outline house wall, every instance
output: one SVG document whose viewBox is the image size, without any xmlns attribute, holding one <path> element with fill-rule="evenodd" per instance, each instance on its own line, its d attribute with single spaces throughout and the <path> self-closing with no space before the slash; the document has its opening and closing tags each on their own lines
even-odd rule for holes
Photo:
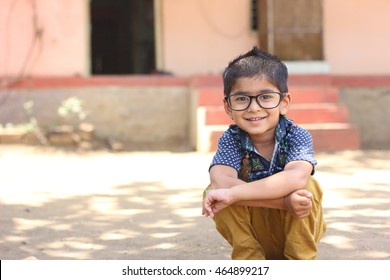
<svg viewBox="0 0 390 280">
<path fill-rule="evenodd" d="M 88 0 L 47 0 L 31 1 L 23 0 L 19 1 L 9 0 L 2 0 L 0 4 L 0 76 L 56 76 L 89 75 L 89 31 Z"/>
<path fill-rule="evenodd" d="M 326 59 L 330 66 L 331 75 L 390 75 L 390 37 L 385 27 L 390 26 L 390 18 L 387 13 L 390 9 L 390 2 L 386 0 L 324 0 L 324 47 Z"/>
<path fill-rule="evenodd" d="M 23 74 L 27 76 L 58 76 L 89 75 L 90 70 L 89 21 L 89 0 L 42 0 L 36 1 L 18 0 L 2 0 L 0 4 L 0 76 L 17 76 Z M 221 72 L 229 60 L 257 44 L 257 34 L 250 30 L 250 0 L 244 0 L 184 0 L 155 0 L 159 6 L 158 28 L 161 32 L 158 37 L 159 58 L 158 62 L 164 70 L 182 76 L 188 76 L 196 74 L 217 74 Z M 385 0 L 323 0 L 324 16 L 324 54 L 332 75 L 390 75 L 390 36 L 385 35 L 386 26 L 390 26 L 390 18 L 386 15 L 390 7 L 390 2 Z"/>
<path fill-rule="evenodd" d="M 200 0 L 162 0 L 163 62 L 165 69 L 180 75 L 188 75 L 200 73 L 209 74 L 215 74 L 220 72 L 232 58 L 247 50 L 257 43 L 256 34 L 250 31 L 249 23 L 250 1 L 234 0 L 227 1 L 219 0 L 208 1 Z M 386 16 L 390 8 L 390 2 L 385 0 L 347 0 L 343 1 L 333 0 L 323 0 L 324 22 L 323 28 L 325 59 L 330 69 L 328 74 L 337 75 L 390 75 L 390 36 L 386 36 L 384 32 L 386 26 L 390 26 L 390 17 Z"/>
<path fill-rule="evenodd" d="M 199 0 L 161 0 L 162 15 L 161 19 L 162 31 L 162 51 L 163 57 L 162 62 L 164 69 L 178 75 L 209 74 L 218 74 L 223 71 L 229 61 L 257 43 L 257 34 L 250 29 L 250 0 L 232 0 L 215 0 L 211 1 Z"/>
</svg>

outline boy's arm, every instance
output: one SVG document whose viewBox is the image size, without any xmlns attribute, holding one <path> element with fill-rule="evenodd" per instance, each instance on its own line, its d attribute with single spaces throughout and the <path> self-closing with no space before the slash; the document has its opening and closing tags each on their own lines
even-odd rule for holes
<svg viewBox="0 0 390 280">
<path fill-rule="evenodd" d="M 305 188 L 313 168 L 312 164 L 306 161 L 292 161 L 287 164 L 284 170 L 268 177 L 254 182 L 246 183 L 237 178 L 237 171 L 231 167 L 220 165 L 213 166 L 210 171 L 211 184 L 215 188 L 230 188 L 229 193 L 234 203 L 244 201 L 248 202 L 251 201 L 280 199 L 297 190 Z M 252 203 L 250 206 L 254 206 Z"/>
<path fill-rule="evenodd" d="M 205 198 L 202 211 L 204 215 L 213 217 L 215 213 L 231 204 L 235 204 L 263 207 L 273 207 L 264 205 L 268 203 L 281 203 L 284 196 L 290 199 L 290 206 L 296 205 L 300 208 L 287 208 L 295 217 L 303 217 L 307 216 L 311 208 L 311 194 L 304 190 L 311 175 L 312 167 L 311 163 L 302 161 L 289 162 L 283 171 L 263 179 L 249 183 L 246 183 L 229 187 L 229 184 L 234 182 L 235 175 L 236 171 L 230 170 L 226 167 L 219 171 L 226 171 L 219 173 L 217 168 L 212 172 L 213 167 L 210 171 L 210 175 L 212 179 L 212 183 L 216 189 L 209 192 Z M 291 203 L 291 199 L 294 194 L 297 199 L 295 203 Z M 308 199 L 303 199 L 303 204 L 301 204 L 301 198 L 306 196 Z M 286 209 L 285 204 L 282 209 Z"/>
<path fill-rule="evenodd" d="M 229 166 L 221 165 L 214 165 L 210 171 L 210 175 L 211 185 L 213 189 L 228 188 L 239 185 L 246 184 L 246 182 L 237 178 L 237 171 L 233 168 Z M 234 204 L 242 206 L 260 207 L 280 209 L 285 209 L 284 198 L 275 198 L 277 199 L 263 200 L 255 200 L 239 201 Z"/>
<path fill-rule="evenodd" d="M 238 201 L 234 204 L 242 206 L 260 207 L 289 210 L 295 216 L 299 216 L 296 209 L 296 206 L 305 207 L 302 205 L 307 205 L 308 201 L 307 199 L 303 199 L 303 197 L 311 197 L 311 194 L 308 192 L 300 192 L 299 195 L 303 201 L 297 202 L 296 198 L 294 204 L 291 203 L 291 197 L 288 197 L 287 204 L 285 199 L 288 194 L 283 197 L 272 199 L 252 200 Z M 229 166 L 221 165 L 216 165 L 211 168 L 210 173 L 211 185 L 213 189 L 228 188 L 239 185 L 245 184 L 247 183 L 237 178 L 237 171 L 233 168 Z"/>
</svg>

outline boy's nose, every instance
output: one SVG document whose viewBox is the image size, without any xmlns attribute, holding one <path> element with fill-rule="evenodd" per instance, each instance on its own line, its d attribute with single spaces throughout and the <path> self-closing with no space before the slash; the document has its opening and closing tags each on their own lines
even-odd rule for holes
<svg viewBox="0 0 390 280">
<path fill-rule="evenodd" d="M 254 98 L 251 99 L 250 107 L 249 105 L 248 110 L 257 111 L 262 110 L 262 109 L 257 102 L 258 101 Z"/>
</svg>

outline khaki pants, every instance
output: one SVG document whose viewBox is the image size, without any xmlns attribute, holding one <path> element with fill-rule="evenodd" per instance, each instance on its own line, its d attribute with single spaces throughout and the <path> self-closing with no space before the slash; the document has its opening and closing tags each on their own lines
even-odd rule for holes
<svg viewBox="0 0 390 280">
<path fill-rule="evenodd" d="M 312 259 L 316 259 L 317 251 L 317 245 L 326 229 L 326 225 L 323 218 L 322 205 L 322 191 L 318 183 L 311 176 L 306 189 L 313 194 L 313 207 L 309 216 L 302 219 L 295 218 L 286 210 L 255 207 L 238 206 L 232 205 L 218 212 L 214 217 L 216 227 L 220 234 L 229 242 L 232 247 L 231 259 L 300 259 L 305 260 Z"/>
</svg>

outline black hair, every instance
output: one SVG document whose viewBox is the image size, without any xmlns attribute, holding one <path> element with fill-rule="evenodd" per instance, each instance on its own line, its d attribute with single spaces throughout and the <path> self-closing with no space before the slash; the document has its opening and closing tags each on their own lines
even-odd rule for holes
<svg viewBox="0 0 390 280">
<path fill-rule="evenodd" d="M 288 81 L 288 71 L 286 65 L 280 61 L 277 57 L 270 54 L 255 47 L 253 49 L 246 53 L 239 56 L 228 64 L 223 73 L 224 92 L 225 96 L 229 95 L 233 86 L 240 77 L 255 77 L 264 78 L 278 89 L 282 93 L 288 92 L 287 79 Z"/>
</svg>

